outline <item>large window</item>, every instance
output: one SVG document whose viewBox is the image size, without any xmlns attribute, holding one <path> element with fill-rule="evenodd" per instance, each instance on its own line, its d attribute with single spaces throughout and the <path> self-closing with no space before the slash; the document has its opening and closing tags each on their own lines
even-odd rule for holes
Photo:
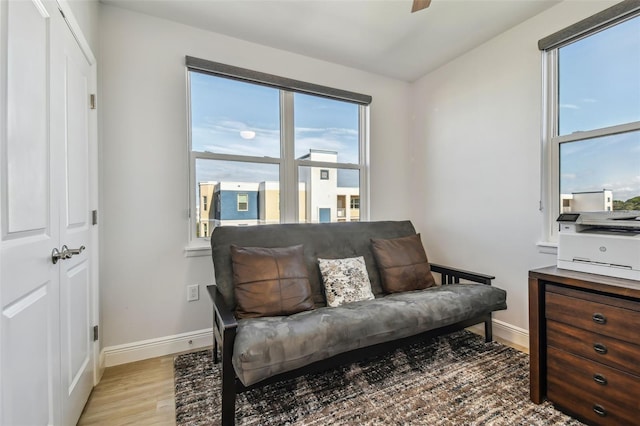
<svg viewBox="0 0 640 426">
<path fill-rule="evenodd" d="M 640 16 L 637 11 L 630 13 L 626 12 L 612 20 L 611 15 L 617 9 L 604 12 L 576 25 L 575 31 L 581 30 L 578 35 L 541 48 L 545 51 L 546 73 L 546 122 L 545 141 L 547 180 L 546 199 L 549 240 L 556 240 L 555 220 L 560 212 L 640 210 Z M 584 32 L 584 25 L 590 21 L 592 28 Z M 572 26 L 557 35 L 571 33 Z"/>
<path fill-rule="evenodd" d="M 215 226 L 239 226 L 286 222 L 320 222 L 344 220 L 344 197 L 366 197 L 367 106 L 370 101 L 369 97 L 187 57 L 190 103 L 191 199 L 192 236 L 197 239 L 209 237 Z M 359 209 L 357 218 L 366 217 L 366 209 Z M 214 208 L 206 209 L 208 199 Z"/>
</svg>

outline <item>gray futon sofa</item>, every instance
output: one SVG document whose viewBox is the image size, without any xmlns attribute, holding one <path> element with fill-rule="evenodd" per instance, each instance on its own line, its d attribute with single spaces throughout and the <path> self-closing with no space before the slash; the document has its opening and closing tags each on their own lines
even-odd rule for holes
<svg viewBox="0 0 640 426">
<path fill-rule="evenodd" d="M 506 291 L 491 286 L 491 276 L 430 264 L 431 271 L 440 275 L 440 284 L 426 289 L 386 294 L 378 265 L 372 249 L 372 239 L 392 239 L 417 235 L 410 221 L 267 225 L 248 227 L 218 227 L 214 229 L 211 240 L 216 285 L 207 286 L 214 305 L 214 362 L 218 362 L 218 348 L 222 359 L 222 424 L 235 424 L 235 398 L 237 393 L 258 386 L 364 358 L 426 335 L 441 334 L 484 322 L 486 341 L 492 340 L 491 315 L 493 311 L 506 309 Z M 238 319 L 236 315 L 237 303 L 234 287 L 234 266 L 232 262 L 232 246 L 269 248 L 302 245 L 313 305 L 302 312 L 286 315 L 254 317 Z M 364 257 L 374 299 L 358 301 L 335 307 L 328 307 L 317 259 L 339 259 Z"/>
</svg>

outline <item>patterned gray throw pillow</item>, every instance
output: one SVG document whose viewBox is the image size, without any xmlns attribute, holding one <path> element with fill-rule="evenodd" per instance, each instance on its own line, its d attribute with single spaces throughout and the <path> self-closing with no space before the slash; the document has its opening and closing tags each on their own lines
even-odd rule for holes
<svg viewBox="0 0 640 426">
<path fill-rule="evenodd" d="M 361 255 L 360 257 L 340 259 L 318 259 L 319 266 L 323 281 L 328 306 L 335 307 L 345 304 L 361 300 L 370 300 L 374 298 L 364 259 Z"/>
</svg>

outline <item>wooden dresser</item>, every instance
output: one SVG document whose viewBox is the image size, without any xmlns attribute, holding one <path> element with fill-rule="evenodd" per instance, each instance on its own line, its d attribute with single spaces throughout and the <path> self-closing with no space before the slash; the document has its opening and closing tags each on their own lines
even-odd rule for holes
<svg viewBox="0 0 640 426">
<path fill-rule="evenodd" d="M 640 425 L 640 281 L 621 279 L 560 269 L 554 266 L 529 271 L 530 392 L 531 401 L 541 403 L 545 398 L 551 401 L 557 408 L 591 424 L 600 425 Z"/>
</svg>

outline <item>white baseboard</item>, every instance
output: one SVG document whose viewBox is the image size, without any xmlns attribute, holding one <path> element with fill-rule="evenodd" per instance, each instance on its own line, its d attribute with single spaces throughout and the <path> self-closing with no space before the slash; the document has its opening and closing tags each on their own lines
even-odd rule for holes
<svg viewBox="0 0 640 426">
<path fill-rule="evenodd" d="M 104 373 L 104 371 L 106 367 L 106 358 L 105 351 L 106 350 L 102 349 L 99 354 L 96 370 L 94 373 L 94 386 L 96 386 L 100 381 Z"/>
<path fill-rule="evenodd" d="M 99 366 L 103 368 L 186 351 L 208 347 L 213 345 L 212 328 L 163 337 L 103 348 L 100 354 Z M 528 331 L 521 328 L 493 318 L 493 335 L 525 348 L 529 348 L 529 336 Z M 484 335 L 484 324 L 478 324 L 468 328 L 473 332 Z"/>
<path fill-rule="evenodd" d="M 104 355 L 104 366 L 108 367 L 181 352 L 213 346 L 212 328 L 179 334 L 114 346 L 104 348 L 102 352 Z"/>
<path fill-rule="evenodd" d="M 507 341 L 526 348 L 529 349 L 529 334 L 527 330 L 521 328 L 505 322 L 495 319 L 492 320 L 493 328 L 492 326 L 493 335 L 501 338 Z M 484 324 L 479 324 L 469 327 L 470 330 L 478 334 L 484 335 Z"/>
</svg>

